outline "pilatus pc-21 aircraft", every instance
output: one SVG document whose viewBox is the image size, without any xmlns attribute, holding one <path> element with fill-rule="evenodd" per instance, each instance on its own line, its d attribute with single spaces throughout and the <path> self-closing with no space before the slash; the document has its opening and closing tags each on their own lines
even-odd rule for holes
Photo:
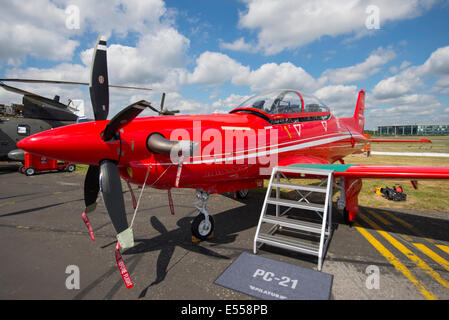
<svg viewBox="0 0 449 320">
<path fill-rule="evenodd" d="M 106 48 L 106 41 L 100 38 L 95 48 L 91 70 L 90 91 L 95 121 L 71 125 L 34 135 L 20 141 L 19 147 L 32 153 L 62 160 L 89 165 L 84 187 L 86 209 L 82 216 L 89 228 L 86 214 L 95 210 L 98 193 L 102 192 L 104 202 L 117 235 L 116 258 L 119 248 L 131 248 L 134 244 L 133 232 L 127 220 L 120 178 L 143 187 L 147 185 L 158 189 L 185 188 L 196 189 L 199 200 L 198 215 L 192 222 L 192 233 L 195 238 L 206 241 L 214 231 L 214 220 L 205 207 L 210 194 L 245 190 L 263 186 L 263 179 L 269 176 L 273 167 L 300 164 L 316 168 L 333 168 L 334 177 L 341 180 L 344 187 L 344 215 L 348 221 L 353 221 L 358 213 L 358 198 L 363 178 L 440 179 L 449 179 L 449 168 L 373 166 L 344 164 L 343 157 L 359 152 L 369 141 L 363 134 L 364 126 L 365 90 L 360 90 L 353 117 L 337 119 L 324 104 L 314 97 L 295 90 L 277 90 L 252 97 L 227 114 L 189 115 L 135 118 L 145 109 L 151 106 L 149 102 L 139 101 L 123 109 L 110 120 L 106 120 L 109 109 L 109 102 Z M 123 264 L 117 259 L 121 272 Z"/>
</svg>

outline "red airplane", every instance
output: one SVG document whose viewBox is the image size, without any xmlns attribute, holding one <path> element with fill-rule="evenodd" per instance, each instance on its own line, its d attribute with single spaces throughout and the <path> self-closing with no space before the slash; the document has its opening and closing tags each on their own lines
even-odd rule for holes
<svg viewBox="0 0 449 320">
<path fill-rule="evenodd" d="M 263 186 L 263 180 L 269 176 L 273 167 L 300 164 L 310 167 L 331 168 L 344 187 L 343 205 L 345 221 L 352 222 L 358 212 L 358 198 L 363 178 L 387 178 L 415 180 L 424 179 L 449 179 L 449 167 L 401 167 L 356 165 L 344 164 L 343 158 L 351 154 L 362 153 L 362 148 L 371 141 L 363 135 L 364 128 L 365 90 L 359 92 L 354 116 L 345 118 L 336 118 L 324 104 L 314 97 L 295 90 L 277 90 L 254 96 L 227 114 L 189 115 L 135 118 L 147 107 L 153 108 L 148 101 L 139 101 L 125 108 L 108 121 L 109 101 L 106 50 L 106 41 L 100 38 L 96 45 L 91 68 L 90 91 L 95 121 L 67 126 L 40 133 L 19 141 L 18 147 L 31 153 L 62 160 L 89 165 L 84 187 L 86 209 L 83 216 L 95 209 L 98 192 L 102 192 L 104 202 L 116 232 L 120 247 L 127 248 L 134 246 L 132 230 L 127 221 L 120 178 L 143 187 L 147 185 L 158 189 L 187 188 L 196 189 L 199 200 L 198 215 L 192 222 L 192 234 L 196 239 L 206 240 L 213 234 L 214 222 L 206 207 L 209 194 L 240 191 L 240 196 L 245 196 L 245 190 Z"/>
</svg>

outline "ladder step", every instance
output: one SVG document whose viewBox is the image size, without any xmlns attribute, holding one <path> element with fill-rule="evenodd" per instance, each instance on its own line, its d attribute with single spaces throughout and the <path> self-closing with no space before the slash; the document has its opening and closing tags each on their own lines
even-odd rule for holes
<svg viewBox="0 0 449 320">
<path fill-rule="evenodd" d="M 262 243 L 285 249 L 288 249 L 294 251 L 313 255 L 318 256 L 319 250 L 319 245 L 295 239 L 295 240 L 285 237 L 277 235 L 271 235 L 263 233 L 260 233 L 256 241 Z"/>
<path fill-rule="evenodd" d="M 268 198 L 266 202 L 270 204 L 281 205 L 281 206 L 292 207 L 302 209 L 315 211 L 324 212 L 324 205 L 311 203 L 300 202 L 289 200 L 284 199 Z"/>
<path fill-rule="evenodd" d="M 305 221 L 283 217 L 269 216 L 265 215 L 262 220 L 264 222 L 279 225 L 293 229 L 319 234 L 321 234 L 321 230 L 322 226 L 321 224 Z M 325 235 L 330 235 L 326 227 Z"/>
<path fill-rule="evenodd" d="M 276 188 L 276 187 L 288 189 L 292 189 L 308 191 L 316 192 L 325 193 L 327 192 L 327 188 L 325 187 L 309 185 L 304 185 L 288 183 L 274 183 L 273 182 L 272 187 Z"/>
</svg>

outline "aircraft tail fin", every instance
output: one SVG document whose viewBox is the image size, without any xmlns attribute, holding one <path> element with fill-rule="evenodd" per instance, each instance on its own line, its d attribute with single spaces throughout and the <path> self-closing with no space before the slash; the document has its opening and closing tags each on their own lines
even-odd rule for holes
<svg viewBox="0 0 449 320">
<path fill-rule="evenodd" d="M 362 89 L 359 93 L 355 110 L 353 118 L 354 120 L 354 126 L 358 131 L 363 133 L 364 131 L 365 117 L 364 113 L 365 107 L 365 90 Z"/>
</svg>

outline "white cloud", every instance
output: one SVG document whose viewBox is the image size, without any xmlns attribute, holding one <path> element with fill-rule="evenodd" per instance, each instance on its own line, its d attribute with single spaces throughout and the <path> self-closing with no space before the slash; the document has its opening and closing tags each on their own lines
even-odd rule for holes
<svg viewBox="0 0 449 320">
<path fill-rule="evenodd" d="M 425 74 L 438 74 L 449 75 L 449 45 L 438 49 L 434 51 L 421 68 L 421 71 Z"/>
<path fill-rule="evenodd" d="M 243 37 L 240 38 L 231 43 L 227 43 L 222 41 L 220 41 L 220 49 L 225 50 L 239 51 L 248 52 L 254 52 L 255 50 L 255 45 L 247 43 L 245 41 Z"/>
<path fill-rule="evenodd" d="M 441 89 L 446 83 L 446 74 L 449 74 L 449 46 L 436 49 L 422 65 L 408 67 L 409 63 L 404 61 L 401 65 L 402 71 L 397 75 L 384 79 L 377 84 L 372 91 L 376 99 L 381 100 L 386 100 L 396 98 L 416 92 L 418 90 L 423 89 L 425 83 L 423 79 L 427 76 L 437 76 L 436 86 L 436 90 Z"/>
<path fill-rule="evenodd" d="M 293 64 L 290 62 L 285 62 L 280 64 L 272 63 L 268 63 L 253 71 L 239 73 L 233 77 L 232 82 L 237 85 L 246 85 L 250 87 L 252 91 L 260 91 L 285 88 L 298 88 L 308 91 L 312 90 L 317 87 L 317 83 L 315 79 L 302 68 Z"/>
<path fill-rule="evenodd" d="M 231 94 L 231 95 L 224 99 L 220 99 L 212 103 L 212 107 L 215 113 L 223 113 L 228 112 L 238 106 L 246 100 L 252 96 L 247 95 L 243 96 L 241 95 Z"/>
<path fill-rule="evenodd" d="M 156 34 L 149 34 L 142 37 L 135 47 L 116 44 L 108 44 L 108 70 L 111 83 L 120 84 L 128 83 L 141 84 L 149 84 L 158 82 L 162 82 L 169 77 L 177 76 L 182 77 L 182 72 L 175 74 L 174 70 L 182 68 L 186 60 L 186 52 L 189 45 L 189 40 L 180 34 L 173 28 L 159 30 Z M 93 49 L 89 49 L 81 52 L 81 59 L 85 65 L 90 66 L 92 57 Z M 174 82 L 180 82 L 181 78 Z"/>
<path fill-rule="evenodd" d="M 374 88 L 372 92 L 378 100 L 396 98 L 413 92 L 424 85 L 424 83 L 417 73 L 418 68 L 414 67 L 409 67 L 411 68 L 406 69 L 399 74 L 380 81 Z"/>
<path fill-rule="evenodd" d="M 406 68 L 411 65 L 411 63 L 407 61 L 403 61 L 400 66 L 401 71 L 402 70 Z"/>
<path fill-rule="evenodd" d="M 366 27 L 365 23 L 368 17 L 366 9 L 373 2 L 365 0 L 361 1 L 347 0 L 334 1 L 322 0 L 305 0 L 301 1 L 291 0 L 274 1 L 270 0 L 245 0 L 247 11 L 240 13 L 239 26 L 258 32 L 258 48 L 268 54 L 275 54 L 287 49 L 296 48 L 320 39 L 325 36 L 335 37 L 341 35 L 356 35 L 360 37 L 366 35 Z M 380 10 L 381 27 L 387 22 L 413 18 L 420 15 L 433 6 L 436 1 L 430 0 L 398 0 L 394 1 L 384 0 L 379 0 L 374 3 Z"/>
<path fill-rule="evenodd" d="M 171 11 L 166 9 L 165 4 L 162 0 L 100 0 L 96 1 L 84 0 L 44 0 L 28 1 L 13 0 L 2 2 L 2 9 L 0 13 L 0 39 L 0 62 L 18 66 L 29 56 L 58 61 L 72 59 L 76 49 L 80 43 L 76 39 L 88 33 L 101 34 L 109 37 L 113 32 L 116 36 L 124 38 L 132 32 L 139 38 L 160 34 L 160 30 L 169 28 L 172 24 Z M 66 27 L 66 22 L 71 16 L 64 10 L 70 5 L 79 9 L 79 29 L 71 29 Z M 168 54 L 160 52 L 161 55 Z"/>
<path fill-rule="evenodd" d="M 0 13 L 0 44 L 0 63 L 5 63 L 16 66 L 21 64 L 27 55 L 35 57 L 58 61 L 63 60 L 71 60 L 75 50 L 79 43 L 70 39 L 70 30 L 65 27 L 65 23 L 66 15 L 64 10 L 48 0 L 40 0 L 24 2 L 16 0 L 2 2 Z"/>
<path fill-rule="evenodd" d="M 60 6 L 64 8 L 69 5 L 76 5 L 80 10 L 80 31 L 84 32 L 87 30 L 102 34 L 109 38 L 112 32 L 124 37 L 130 32 L 136 32 L 140 34 L 145 34 L 149 32 L 155 32 L 164 25 L 161 19 L 167 12 L 165 4 L 162 0 L 98 0 L 94 1 L 86 0 L 57 0 Z"/>
<path fill-rule="evenodd" d="M 196 61 L 196 66 L 193 73 L 189 74 L 187 79 L 189 83 L 201 83 L 209 85 L 221 85 L 236 75 L 248 73 L 249 68 L 244 66 L 235 60 L 224 54 L 216 52 L 211 52 L 207 51 L 202 53 Z"/>
<path fill-rule="evenodd" d="M 331 108 L 332 112 L 334 112 L 336 116 L 342 117 L 353 116 L 355 108 L 357 99 L 358 91 L 357 87 L 354 85 L 350 86 L 338 85 L 332 85 L 321 88 L 314 92 L 314 95 L 321 100 Z"/>
<path fill-rule="evenodd" d="M 340 84 L 349 83 L 365 79 L 372 75 L 377 73 L 380 71 L 380 67 L 384 65 L 391 60 L 395 58 L 396 54 L 392 49 L 384 49 L 380 47 L 371 54 L 364 62 L 357 64 L 353 66 L 336 69 L 330 69 L 323 72 L 322 76 L 326 79 L 331 83 L 336 84 Z"/>
</svg>

